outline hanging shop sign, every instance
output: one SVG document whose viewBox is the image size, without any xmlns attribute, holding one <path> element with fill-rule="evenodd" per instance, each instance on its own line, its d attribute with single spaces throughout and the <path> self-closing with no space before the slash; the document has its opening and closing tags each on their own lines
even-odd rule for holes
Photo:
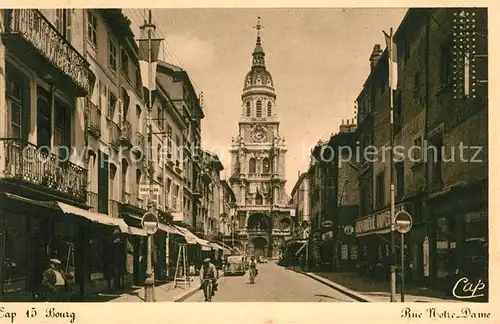
<svg viewBox="0 0 500 324">
<path fill-rule="evenodd" d="M 332 221 L 326 220 L 322 222 L 322 227 L 324 228 L 328 228 L 332 227 L 333 223 Z"/>
<path fill-rule="evenodd" d="M 344 227 L 344 232 L 346 235 L 350 235 L 353 234 L 354 230 L 354 227 L 351 225 L 347 225 L 345 226 Z"/>
<path fill-rule="evenodd" d="M 362 218 L 356 221 L 355 226 L 356 236 L 361 236 L 377 232 L 375 233 L 381 234 L 385 233 L 390 232 L 391 222 L 391 212 L 390 207 L 379 212 Z M 411 204 L 402 204 L 395 206 L 395 214 L 403 210 L 411 210 Z"/>
</svg>

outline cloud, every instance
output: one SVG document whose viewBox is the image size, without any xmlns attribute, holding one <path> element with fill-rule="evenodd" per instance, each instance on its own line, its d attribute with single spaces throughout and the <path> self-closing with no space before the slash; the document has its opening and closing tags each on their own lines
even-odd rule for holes
<svg viewBox="0 0 500 324">
<path fill-rule="evenodd" d="M 165 48 L 168 50 L 167 56 L 171 55 L 172 51 L 175 55 L 175 59 L 174 64 L 180 62 L 187 71 L 198 71 L 209 67 L 215 63 L 216 59 L 215 47 L 212 44 L 192 35 L 186 35 L 175 34 L 171 35 L 167 35 L 166 39 L 169 45 Z M 167 57 L 167 60 L 171 58 Z"/>
</svg>

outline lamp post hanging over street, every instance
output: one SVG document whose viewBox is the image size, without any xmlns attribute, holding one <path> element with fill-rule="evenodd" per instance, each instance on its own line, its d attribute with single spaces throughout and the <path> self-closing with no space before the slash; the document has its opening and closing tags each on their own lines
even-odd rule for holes
<svg viewBox="0 0 500 324">
<path fill-rule="evenodd" d="M 151 10 L 149 10 L 148 21 L 145 20 L 143 25 L 140 27 L 142 39 L 138 39 L 139 47 L 139 60 L 142 85 L 147 88 L 149 93 L 148 102 L 148 112 L 147 116 L 148 136 L 147 152 L 145 153 L 149 177 L 149 184 L 148 211 L 143 217 L 143 226 L 148 235 L 147 256 L 147 266 L 145 284 L 145 302 L 155 302 L 154 287 L 154 282 L 152 270 L 152 237 L 156 231 L 158 224 L 158 219 L 156 209 L 153 200 L 154 169 L 152 155 L 152 123 L 153 93 L 156 89 L 156 68 L 160 46 L 162 39 L 156 38 L 152 38 L 157 27 L 153 23 Z M 153 226 L 156 221 L 156 230 Z"/>
</svg>

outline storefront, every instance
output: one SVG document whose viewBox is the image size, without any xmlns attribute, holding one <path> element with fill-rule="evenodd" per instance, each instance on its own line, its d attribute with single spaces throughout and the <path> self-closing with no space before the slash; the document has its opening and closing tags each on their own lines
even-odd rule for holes
<svg viewBox="0 0 500 324">
<path fill-rule="evenodd" d="M 430 260 L 430 267 L 429 276 L 439 287 L 451 293 L 451 286 L 458 276 L 464 276 L 472 280 L 480 279 L 486 283 L 488 278 L 488 193 L 487 179 L 472 185 L 457 187 L 430 196 L 428 202 L 431 219 L 431 234 L 429 238 Z"/>
<path fill-rule="evenodd" d="M 389 207 L 360 219 L 355 222 L 355 232 L 357 244 L 357 268 L 359 275 L 381 280 L 389 280 L 391 255 L 391 211 Z M 412 215 L 413 211 L 413 204 L 409 203 L 403 203 L 395 206 L 395 213 L 404 210 L 408 212 Z M 400 264 L 401 234 L 396 234 L 397 263 Z M 405 249 L 406 259 L 408 259 L 409 246 L 411 246 L 411 234 L 405 234 Z"/>
<path fill-rule="evenodd" d="M 55 257 L 61 261 L 61 269 L 68 275 L 72 292 L 67 294 L 70 300 L 81 300 L 85 295 L 97 293 L 109 289 L 114 281 L 119 281 L 120 269 L 125 269 L 125 258 L 114 249 L 117 237 L 115 232 L 121 233 L 121 228 L 126 226 L 123 221 L 55 201 L 40 201 L 4 192 L 1 197 L 0 224 L 0 260 L 3 264 L 0 268 L 1 301 L 30 301 L 37 300 L 40 290 L 43 272 L 48 268 L 48 260 Z"/>
</svg>

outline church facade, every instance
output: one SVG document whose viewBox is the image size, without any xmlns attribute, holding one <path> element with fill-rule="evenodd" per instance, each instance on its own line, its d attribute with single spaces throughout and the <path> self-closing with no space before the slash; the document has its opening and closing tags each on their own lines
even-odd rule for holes
<svg viewBox="0 0 500 324">
<path fill-rule="evenodd" d="M 245 76 L 242 94 L 241 116 L 239 122 L 239 135 L 232 140 L 231 152 L 231 170 L 232 174 L 229 180 L 236 196 L 237 208 L 234 218 L 234 227 L 233 239 L 236 246 L 249 255 L 274 258 L 278 257 L 281 247 L 286 239 L 290 238 L 292 229 L 291 209 L 288 205 L 289 199 L 285 192 L 285 157 L 287 150 L 284 138 L 280 134 L 280 123 L 276 111 L 276 95 L 272 76 L 266 68 L 264 51 L 261 42 L 260 31 L 262 27 L 259 22 L 256 27 L 258 35 L 253 55 L 251 70 Z"/>
</svg>

